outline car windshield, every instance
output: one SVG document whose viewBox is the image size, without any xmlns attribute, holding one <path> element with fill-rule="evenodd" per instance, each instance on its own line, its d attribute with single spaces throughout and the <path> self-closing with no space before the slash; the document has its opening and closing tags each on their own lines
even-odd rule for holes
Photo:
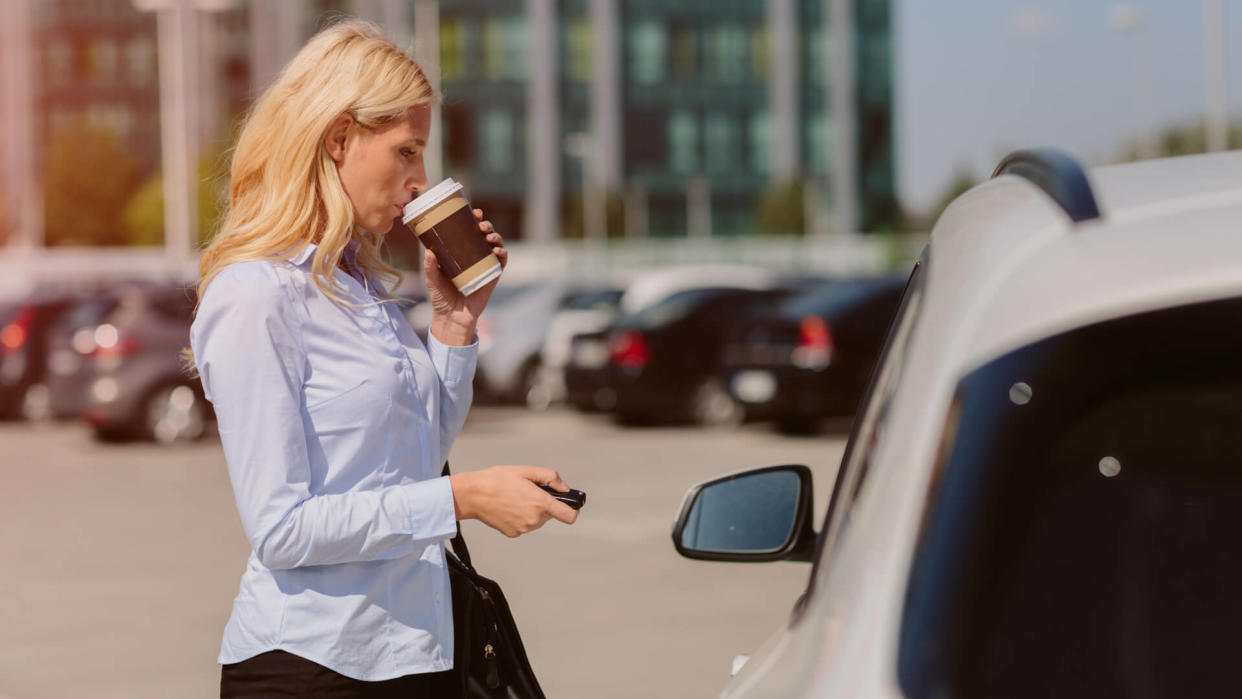
<svg viewBox="0 0 1242 699">
<path fill-rule="evenodd" d="M 1232 682 L 1235 631 L 1242 626 L 1242 552 L 1235 539 L 1242 526 L 1242 331 L 1237 325 L 1242 299 L 1185 306 L 1107 322 L 1059 335 L 1006 355 L 978 369 L 961 382 L 945 434 L 925 525 L 912 569 L 901 641 L 899 676 L 907 696 L 1204 696 Z"/>
<path fill-rule="evenodd" d="M 680 320 L 701 304 L 710 300 L 726 295 L 734 295 L 740 298 L 748 294 L 748 291 L 733 288 L 707 287 L 686 290 L 674 294 L 655 304 L 628 316 L 621 321 L 621 325 L 643 329 L 660 327 Z"/>
</svg>

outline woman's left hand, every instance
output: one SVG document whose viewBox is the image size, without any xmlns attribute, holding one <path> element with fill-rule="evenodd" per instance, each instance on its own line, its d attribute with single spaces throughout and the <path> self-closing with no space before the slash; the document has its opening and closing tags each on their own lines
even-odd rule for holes
<svg viewBox="0 0 1242 699">
<path fill-rule="evenodd" d="M 430 330 L 440 342 L 449 345 L 466 345 L 472 344 L 477 322 L 500 279 L 494 280 L 469 296 L 464 296 L 440 269 L 434 253 L 428 248 L 424 254 L 424 265 L 429 298 L 432 308 L 433 316 Z M 499 260 L 502 269 L 506 266 L 508 253 L 503 240 L 490 221 L 484 220 L 482 209 L 473 209 L 473 215 L 479 222 L 478 227 L 492 246 L 492 250 Z"/>
</svg>

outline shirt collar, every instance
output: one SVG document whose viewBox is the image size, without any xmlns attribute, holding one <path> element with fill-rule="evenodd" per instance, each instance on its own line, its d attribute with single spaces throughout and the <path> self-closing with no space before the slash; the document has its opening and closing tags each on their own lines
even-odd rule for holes
<svg viewBox="0 0 1242 699">
<path fill-rule="evenodd" d="M 296 265 L 302 265 L 312 258 L 319 246 L 314 243 L 306 243 L 303 248 L 294 254 L 289 258 L 290 262 Z M 347 243 L 343 252 L 343 259 L 352 266 L 356 265 L 357 252 L 360 248 L 360 241 L 352 237 Z"/>
</svg>

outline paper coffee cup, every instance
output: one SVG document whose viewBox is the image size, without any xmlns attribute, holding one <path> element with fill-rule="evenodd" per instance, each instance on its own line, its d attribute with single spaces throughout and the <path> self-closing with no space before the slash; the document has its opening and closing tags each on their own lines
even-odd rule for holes
<svg viewBox="0 0 1242 699">
<path fill-rule="evenodd" d="M 501 275 L 502 268 L 484 234 L 479 228 L 461 184 L 448 178 L 421 194 L 403 208 L 403 221 L 417 236 L 424 246 L 432 250 L 436 256 L 439 267 L 464 295 L 469 295 Z"/>
</svg>

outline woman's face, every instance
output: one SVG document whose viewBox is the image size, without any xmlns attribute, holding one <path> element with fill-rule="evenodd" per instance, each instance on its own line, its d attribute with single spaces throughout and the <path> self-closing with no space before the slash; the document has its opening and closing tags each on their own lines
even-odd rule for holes
<svg viewBox="0 0 1242 699">
<path fill-rule="evenodd" d="M 428 186 L 423 158 L 430 131 L 431 110 L 429 106 L 423 105 L 408 110 L 406 117 L 374 129 L 365 129 L 348 119 L 341 129 L 334 123 L 324 143 L 337 164 L 340 178 L 353 207 L 356 224 L 369 232 L 384 234 L 391 229 L 394 218 L 401 216 L 403 206 L 410 201 L 414 193 Z"/>
</svg>

